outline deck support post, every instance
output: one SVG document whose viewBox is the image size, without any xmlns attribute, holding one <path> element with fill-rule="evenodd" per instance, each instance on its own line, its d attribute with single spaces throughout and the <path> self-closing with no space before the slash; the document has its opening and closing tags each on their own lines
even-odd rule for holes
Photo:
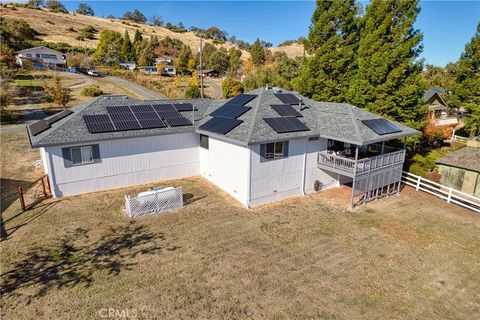
<svg viewBox="0 0 480 320">
<path fill-rule="evenodd" d="M 356 146 L 355 157 L 355 163 L 353 173 L 352 191 L 351 195 L 351 199 L 349 209 L 351 211 L 353 211 L 354 205 L 354 195 L 355 185 L 356 179 L 357 165 L 359 150 L 359 146 Z"/>
</svg>

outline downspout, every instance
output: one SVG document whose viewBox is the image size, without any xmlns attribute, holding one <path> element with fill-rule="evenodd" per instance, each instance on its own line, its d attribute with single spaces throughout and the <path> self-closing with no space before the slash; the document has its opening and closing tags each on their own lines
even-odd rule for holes
<svg viewBox="0 0 480 320">
<path fill-rule="evenodd" d="M 305 187 L 306 179 L 306 170 L 307 156 L 308 138 L 306 138 L 305 141 L 304 159 L 303 169 L 302 184 L 302 189 L 303 195 L 306 195 Z"/>
<path fill-rule="evenodd" d="M 357 167 L 358 155 L 359 151 L 359 147 L 357 144 L 356 148 L 355 159 L 355 165 L 353 175 L 352 189 L 351 198 L 351 202 L 349 208 L 350 211 L 353 211 L 354 205 L 354 196 L 356 177 Z"/>
<path fill-rule="evenodd" d="M 251 171 L 252 155 L 252 151 L 250 146 L 248 146 L 246 147 L 249 152 L 249 160 L 247 163 L 248 177 L 247 175 L 248 180 L 247 185 L 247 208 L 250 209 L 251 191 Z"/>
</svg>

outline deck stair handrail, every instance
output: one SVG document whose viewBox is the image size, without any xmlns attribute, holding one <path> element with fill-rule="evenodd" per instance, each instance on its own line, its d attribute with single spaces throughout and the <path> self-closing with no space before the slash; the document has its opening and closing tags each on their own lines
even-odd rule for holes
<svg viewBox="0 0 480 320">
<path fill-rule="evenodd" d="M 388 147 L 393 151 L 379 155 L 356 160 L 328 153 L 327 151 L 322 151 L 318 153 L 317 160 L 319 164 L 327 166 L 337 170 L 343 171 L 352 174 L 354 173 L 359 174 L 363 174 L 378 169 L 385 168 L 385 167 L 404 162 L 405 156 L 405 150 L 395 149 L 392 147 Z"/>
</svg>

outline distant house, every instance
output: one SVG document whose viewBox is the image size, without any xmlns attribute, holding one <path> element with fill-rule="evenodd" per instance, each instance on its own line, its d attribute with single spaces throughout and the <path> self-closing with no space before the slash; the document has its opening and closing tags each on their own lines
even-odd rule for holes
<svg viewBox="0 0 480 320">
<path fill-rule="evenodd" d="M 119 64 L 122 69 L 131 70 L 135 70 L 136 66 L 136 63 L 133 61 L 126 61 L 124 62 L 120 62 Z"/>
<path fill-rule="evenodd" d="M 318 102 L 278 88 L 259 88 L 227 100 L 192 99 L 140 101 L 124 96 L 101 96 L 80 107 L 57 114 L 29 125 L 27 129 L 32 147 L 38 148 L 55 197 L 63 196 L 178 178 L 201 175 L 226 192 L 247 208 L 293 196 L 300 196 L 346 184 L 353 185 L 352 197 L 365 202 L 389 195 L 398 194 L 405 152 L 399 139 L 418 134 L 418 131 L 345 103 Z"/>
<path fill-rule="evenodd" d="M 44 46 L 40 46 L 22 50 L 18 52 L 17 51 L 16 62 L 18 65 L 23 67 L 26 60 L 31 61 L 34 68 L 39 69 L 48 69 L 63 70 L 67 69 L 67 63 L 66 56 L 62 53 Z"/>
<path fill-rule="evenodd" d="M 445 92 L 443 90 L 436 88 L 432 88 L 425 91 L 423 97 L 424 103 L 428 106 L 427 115 L 427 120 L 437 126 L 450 126 L 454 127 L 458 126 L 460 122 L 455 110 L 449 108 L 442 96 Z"/>
<path fill-rule="evenodd" d="M 220 74 L 219 71 L 218 71 L 214 69 L 209 69 L 211 70 L 203 70 L 203 71 L 199 76 L 200 78 L 203 74 L 203 77 L 218 78 Z"/>
<path fill-rule="evenodd" d="M 174 58 L 171 56 L 166 55 L 162 55 L 156 58 L 155 59 L 155 64 L 161 64 L 172 65 L 174 61 Z"/>
<path fill-rule="evenodd" d="M 477 142 L 476 147 L 474 147 L 475 143 L 472 140 L 472 143 L 461 149 L 446 155 L 436 161 L 441 177 L 440 182 L 444 185 L 461 191 L 465 193 L 477 196 L 480 196 L 480 149 Z"/>
<path fill-rule="evenodd" d="M 171 76 L 175 76 L 176 74 L 176 68 L 173 66 L 168 65 L 163 67 L 162 75 Z"/>
<path fill-rule="evenodd" d="M 158 74 L 158 70 L 156 66 L 141 66 L 137 68 L 139 69 L 139 71 L 145 74 Z"/>
</svg>

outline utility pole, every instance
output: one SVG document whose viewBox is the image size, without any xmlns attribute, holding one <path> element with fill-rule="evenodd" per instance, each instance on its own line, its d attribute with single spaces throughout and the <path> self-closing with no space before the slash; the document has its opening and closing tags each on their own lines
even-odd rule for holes
<svg viewBox="0 0 480 320">
<path fill-rule="evenodd" d="M 204 94 L 203 77 L 204 77 L 203 72 L 203 64 L 202 60 L 203 48 L 203 33 L 200 33 L 200 82 L 201 92 L 201 96 L 202 100 L 204 98 Z"/>
</svg>

